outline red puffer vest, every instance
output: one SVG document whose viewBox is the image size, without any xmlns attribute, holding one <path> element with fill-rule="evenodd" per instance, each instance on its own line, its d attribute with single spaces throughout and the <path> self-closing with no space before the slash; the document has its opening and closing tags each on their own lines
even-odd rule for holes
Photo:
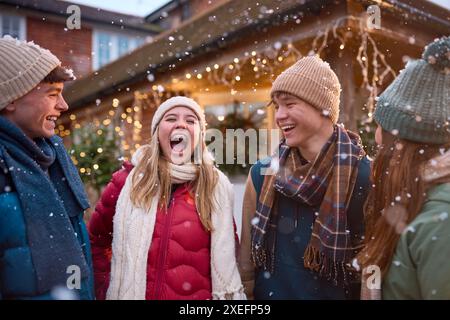
<svg viewBox="0 0 450 320">
<path fill-rule="evenodd" d="M 178 186 L 172 194 L 168 210 L 158 210 L 155 225 L 152 241 L 148 254 L 146 299 L 159 299 L 174 300 L 179 299 L 192 300 L 211 299 L 210 248 L 210 233 L 203 228 L 196 209 L 194 200 L 189 193 L 187 183 Z M 111 258 L 111 249 L 113 229 L 113 218 L 118 197 L 127 177 L 133 166 L 126 162 L 121 170 L 114 173 L 111 181 L 105 189 L 96 207 L 89 224 L 89 230 L 93 259 L 96 295 L 97 299 L 104 299 L 109 285 Z"/>
</svg>

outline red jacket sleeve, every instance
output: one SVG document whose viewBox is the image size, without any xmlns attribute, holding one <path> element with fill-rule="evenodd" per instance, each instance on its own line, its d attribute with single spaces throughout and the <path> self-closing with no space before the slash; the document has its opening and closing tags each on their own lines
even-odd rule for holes
<svg viewBox="0 0 450 320">
<path fill-rule="evenodd" d="M 89 227 L 88 227 L 91 246 L 94 272 L 94 279 L 96 299 L 101 300 L 105 299 L 107 290 L 109 285 L 112 249 L 113 218 L 115 213 L 116 205 L 120 192 L 124 185 L 127 177 L 133 166 L 128 163 L 124 163 L 123 167 L 112 175 L 112 178 L 104 190 L 97 204 L 89 222 Z"/>
</svg>

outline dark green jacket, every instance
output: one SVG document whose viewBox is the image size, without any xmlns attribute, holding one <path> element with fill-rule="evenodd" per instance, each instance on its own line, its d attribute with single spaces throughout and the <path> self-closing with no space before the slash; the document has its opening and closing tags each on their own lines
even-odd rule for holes
<svg viewBox="0 0 450 320">
<path fill-rule="evenodd" d="M 383 299 L 450 299 L 450 183 L 437 185 L 429 191 L 427 200 L 421 212 L 402 234 L 397 246 L 390 268 L 383 282 Z"/>
</svg>

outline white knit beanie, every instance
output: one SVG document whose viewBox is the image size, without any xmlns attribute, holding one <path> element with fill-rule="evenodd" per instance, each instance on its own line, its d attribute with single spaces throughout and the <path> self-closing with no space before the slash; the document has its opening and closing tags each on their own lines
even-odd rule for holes
<svg viewBox="0 0 450 320">
<path fill-rule="evenodd" d="M 61 65 L 60 60 L 48 50 L 40 47 L 32 42 L 28 42 L 15 39 L 10 36 L 5 36 L 0 39 L 0 111 L 10 103 L 25 95 L 40 83 L 52 70 Z"/>
<path fill-rule="evenodd" d="M 153 135 L 156 129 L 165 113 L 171 109 L 175 107 L 181 106 L 186 107 L 192 110 L 197 116 L 200 122 L 201 133 L 205 132 L 206 123 L 204 113 L 198 103 L 192 99 L 187 97 L 181 96 L 176 96 L 170 98 L 161 104 L 156 111 L 153 117 L 151 127 L 151 131 Z"/>
</svg>

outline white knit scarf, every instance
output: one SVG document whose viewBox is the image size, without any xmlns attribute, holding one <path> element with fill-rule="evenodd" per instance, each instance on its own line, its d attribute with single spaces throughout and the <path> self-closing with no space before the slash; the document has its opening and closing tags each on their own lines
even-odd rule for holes
<svg viewBox="0 0 450 320">
<path fill-rule="evenodd" d="M 133 205 L 130 196 L 134 168 L 128 176 L 119 196 L 113 223 L 113 234 L 110 284 L 106 296 L 107 300 L 145 300 L 147 275 L 147 260 L 153 234 L 155 223 L 159 196 L 155 196 L 148 211 Z M 217 169 L 219 179 L 213 195 L 216 202 L 221 204 L 211 214 L 212 227 L 210 256 L 212 288 L 212 299 L 225 299 L 242 300 L 246 299 L 237 266 L 235 254 L 235 242 L 233 224 L 233 207 L 234 195 L 232 186 L 227 177 Z M 172 183 L 180 183 L 194 180 L 197 175 L 197 169 L 194 164 L 176 165 L 171 164 Z M 140 159 L 140 152 L 136 152 L 131 163 L 136 166 Z"/>
</svg>

